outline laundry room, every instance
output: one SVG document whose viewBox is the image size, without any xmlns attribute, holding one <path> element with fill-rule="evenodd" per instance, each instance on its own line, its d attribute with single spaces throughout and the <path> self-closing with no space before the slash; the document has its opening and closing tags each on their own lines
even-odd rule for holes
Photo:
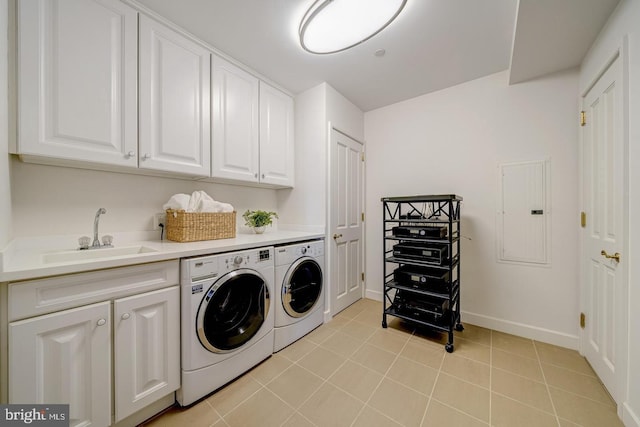
<svg viewBox="0 0 640 427">
<path fill-rule="evenodd" d="M 130 426 L 199 425 L 242 426 L 479 425 L 640 426 L 640 344 L 631 338 L 640 334 L 639 262 L 632 262 L 640 236 L 632 223 L 639 209 L 640 122 L 632 119 L 640 108 L 640 0 L 557 1 L 509 0 L 442 2 L 427 0 L 183 1 L 157 0 L 9 0 L 0 4 L 0 406 L 12 415 L 54 407 L 73 425 Z"/>
</svg>

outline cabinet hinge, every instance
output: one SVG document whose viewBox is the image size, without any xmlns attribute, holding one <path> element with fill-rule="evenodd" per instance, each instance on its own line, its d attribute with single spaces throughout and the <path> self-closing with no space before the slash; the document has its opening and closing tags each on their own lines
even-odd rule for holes
<svg viewBox="0 0 640 427">
<path fill-rule="evenodd" d="M 361 214 L 361 221 L 364 222 L 365 220 L 365 215 L 363 211 Z"/>
<path fill-rule="evenodd" d="M 582 228 L 585 228 L 586 226 L 586 214 L 583 210 L 580 215 L 580 224 Z"/>
<path fill-rule="evenodd" d="M 365 155 L 363 151 L 361 154 L 361 161 L 364 162 L 365 160 Z"/>
<path fill-rule="evenodd" d="M 586 320 L 586 315 L 584 313 L 580 313 L 580 326 L 583 330 L 585 328 Z"/>
<path fill-rule="evenodd" d="M 586 115 L 585 111 L 581 111 L 580 114 L 580 124 L 581 126 L 585 126 L 586 124 Z"/>
<path fill-rule="evenodd" d="M 365 273 L 363 272 L 362 271 L 361 276 L 362 281 L 366 280 L 365 279 Z"/>
</svg>

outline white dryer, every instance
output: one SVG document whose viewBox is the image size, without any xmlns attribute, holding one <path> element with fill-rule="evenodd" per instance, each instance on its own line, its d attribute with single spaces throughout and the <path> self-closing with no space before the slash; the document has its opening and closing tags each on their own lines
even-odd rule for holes
<svg viewBox="0 0 640 427">
<path fill-rule="evenodd" d="M 275 306 L 275 318 L 274 353 L 299 339 L 323 323 L 324 319 L 324 264 L 324 240 L 304 242 L 275 248 L 276 277 Z"/>
<path fill-rule="evenodd" d="M 274 247 L 256 249 L 181 260 L 181 357 L 181 387 L 177 393 L 178 402 L 183 406 L 189 405 L 247 371 L 271 355 L 273 351 L 274 312 L 273 308 L 274 280 Z"/>
</svg>

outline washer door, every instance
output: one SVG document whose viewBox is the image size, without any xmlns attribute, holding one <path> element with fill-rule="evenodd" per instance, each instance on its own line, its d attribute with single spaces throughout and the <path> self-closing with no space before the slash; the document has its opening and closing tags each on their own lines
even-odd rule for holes
<svg viewBox="0 0 640 427">
<path fill-rule="evenodd" d="M 197 334 L 202 345 L 211 352 L 224 353 L 239 348 L 256 335 L 267 317 L 269 306 L 269 294 L 266 281 L 257 271 L 249 269 L 239 269 L 224 275 L 210 287 L 200 305 L 196 321 Z"/>
<path fill-rule="evenodd" d="M 320 266 L 313 258 L 307 257 L 303 257 L 294 262 L 286 273 L 282 287 L 282 300 L 283 308 L 289 316 L 297 318 L 301 317 L 309 313 L 319 300 L 322 292 L 323 280 L 322 271 Z"/>
</svg>

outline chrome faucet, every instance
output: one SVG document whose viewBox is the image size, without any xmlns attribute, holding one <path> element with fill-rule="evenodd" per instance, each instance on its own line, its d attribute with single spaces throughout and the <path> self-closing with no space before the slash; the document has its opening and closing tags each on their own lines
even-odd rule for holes
<svg viewBox="0 0 640 427">
<path fill-rule="evenodd" d="M 104 208 L 100 208 L 96 213 L 94 221 L 94 228 L 93 230 L 94 234 L 93 241 L 91 247 L 93 248 L 97 248 L 101 247 L 101 244 L 99 240 L 98 234 L 98 230 L 100 215 L 102 214 L 106 214 L 106 209 Z"/>
<path fill-rule="evenodd" d="M 83 236 L 78 239 L 79 246 L 78 249 L 81 250 L 93 249 L 108 248 L 113 248 L 113 236 L 107 235 L 102 236 L 102 245 L 100 242 L 98 232 L 99 223 L 100 215 L 106 213 L 106 208 L 100 208 L 96 213 L 94 221 L 93 237 L 93 241 L 90 246 L 91 239 L 87 236 Z"/>
</svg>

